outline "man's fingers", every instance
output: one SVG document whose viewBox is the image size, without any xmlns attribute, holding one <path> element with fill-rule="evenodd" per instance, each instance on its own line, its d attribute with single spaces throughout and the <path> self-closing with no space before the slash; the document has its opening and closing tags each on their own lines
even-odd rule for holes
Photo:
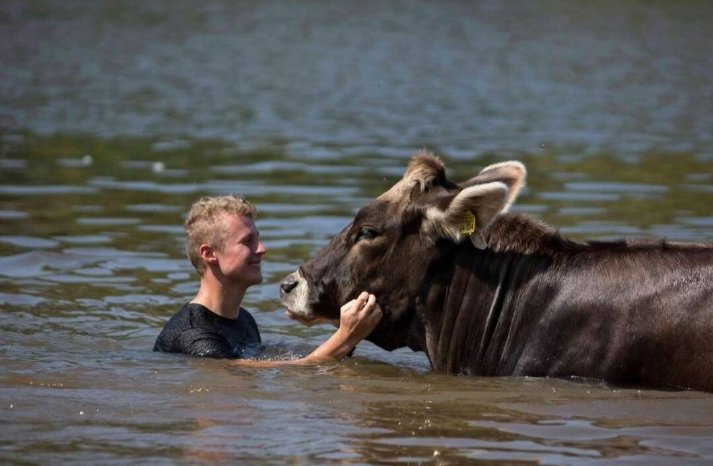
<svg viewBox="0 0 713 466">
<path fill-rule="evenodd" d="M 341 306 L 340 311 L 341 313 L 345 312 L 351 308 L 353 306 L 354 306 L 357 300 L 355 299 L 354 299 L 350 301 Z"/>
<path fill-rule="evenodd" d="M 374 306 L 376 299 L 375 295 L 371 294 L 368 295 L 367 304 L 369 306 Z"/>
<path fill-rule="evenodd" d="M 353 308 L 356 311 L 363 309 L 365 305 L 369 298 L 369 294 L 366 292 L 361 292 L 356 298 L 348 302 L 341 306 L 340 311 L 345 312 Z"/>
<path fill-rule="evenodd" d="M 370 313 L 373 309 L 374 305 L 376 301 L 376 297 L 372 294 L 364 292 L 362 294 L 365 298 L 363 302 L 360 302 L 361 306 L 359 310 L 362 314 Z"/>
</svg>

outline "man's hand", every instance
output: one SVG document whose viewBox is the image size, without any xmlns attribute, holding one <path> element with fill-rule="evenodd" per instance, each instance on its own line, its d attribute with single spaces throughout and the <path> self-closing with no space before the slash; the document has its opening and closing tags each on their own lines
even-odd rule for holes
<svg viewBox="0 0 713 466">
<path fill-rule="evenodd" d="M 338 333 L 342 332 L 345 342 L 353 346 L 363 339 L 368 336 L 382 318 L 382 312 L 379 306 L 376 302 L 376 297 L 372 294 L 363 291 L 357 298 L 346 303 L 340 309 L 340 323 Z"/>
</svg>

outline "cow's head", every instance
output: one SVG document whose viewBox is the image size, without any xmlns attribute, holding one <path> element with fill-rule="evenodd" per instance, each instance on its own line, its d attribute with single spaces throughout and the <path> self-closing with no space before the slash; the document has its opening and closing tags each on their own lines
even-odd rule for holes
<svg viewBox="0 0 713 466">
<path fill-rule="evenodd" d="M 290 317 L 308 325 L 323 322 L 338 323 L 341 305 L 364 291 L 375 294 L 385 316 L 368 339 L 383 348 L 390 349 L 408 345 L 415 349 L 421 349 L 411 338 L 416 301 L 427 280 L 429 268 L 454 245 L 470 239 L 475 247 L 487 247 L 482 233 L 499 213 L 507 210 L 524 184 L 526 169 L 520 162 L 504 162 L 487 167 L 475 177 L 458 185 L 446 179 L 444 165 L 438 158 L 422 150 L 412 159 L 402 179 L 386 192 L 360 210 L 353 221 L 302 267 L 284 279 L 281 285 L 281 297 Z"/>
</svg>

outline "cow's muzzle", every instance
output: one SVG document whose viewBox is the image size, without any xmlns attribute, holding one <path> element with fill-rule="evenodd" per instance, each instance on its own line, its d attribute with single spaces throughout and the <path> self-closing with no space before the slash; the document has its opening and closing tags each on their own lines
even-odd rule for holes
<svg viewBox="0 0 713 466">
<path fill-rule="evenodd" d="M 290 292 L 296 288 L 299 282 L 298 281 L 294 274 L 290 274 L 281 282 L 280 287 L 280 295 L 283 300 L 285 296 L 289 295 Z"/>
<path fill-rule="evenodd" d="M 313 311 L 309 301 L 310 291 L 309 281 L 303 275 L 300 269 L 284 278 L 280 284 L 280 295 L 281 301 L 287 310 L 287 314 L 289 318 L 296 320 L 306 325 L 312 325 L 319 322 Z"/>
</svg>

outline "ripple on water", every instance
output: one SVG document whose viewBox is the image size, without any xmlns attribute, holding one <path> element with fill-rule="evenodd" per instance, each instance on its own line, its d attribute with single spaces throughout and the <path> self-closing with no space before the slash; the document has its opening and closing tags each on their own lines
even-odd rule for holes
<svg viewBox="0 0 713 466">
<path fill-rule="evenodd" d="M 49 251 L 34 250 L 13 255 L 5 256 L 0 257 L 0 275 L 17 278 L 33 278 L 45 276 L 51 274 L 51 269 L 58 270 L 74 270 L 85 266 L 92 263 L 92 259 L 69 254 L 60 253 Z"/>
<path fill-rule="evenodd" d="M 202 191 L 216 195 L 220 195 L 228 193 L 234 193 L 246 196 L 250 198 L 257 196 L 271 196 L 275 195 L 302 196 L 311 196 L 324 199 L 330 199 L 330 202 L 337 202 L 350 199 L 358 195 L 360 190 L 356 187 L 332 186 L 328 186 L 318 184 L 310 185 L 266 185 L 265 183 L 256 181 L 233 181 L 213 180 L 204 184 L 201 188 Z"/>
<path fill-rule="evenodd" d="M 0 292 L 0 304 L 8 305 L 23 306 L 34 306 L 42 303 L 46 301 L 46 299 L 42 297 L 24 294 L 17 294 Z"/>
<path fill-rule="evenodd" d="M 589 202 L 616 201 L 620 199 L 620 195 L 612 193 L 590 192 L 579 192 L 563 191 L 561 192 L 546 192 L 538 193 L 536 196 L 544 201 L 574 201 Z"/>
<path fill-rule="evenodd" d="M 109 178 L 94 178 L 89 181 L 90 186 L 97 188 L 137 192 L 153 192 L 165 194 L 187 194 L 201 192 L 201 185 L 196 183 L 174 183 L 166 184 L 150 181 L 122 181 Z"/>
<path fill-rule="evenodd" d="M 29 213 L 21 211 L 7 210 L 0 210 L 0 219 L 5 220 L 19 220 L 26 219 L 29 215 Z"/>
<path fill-rule="evenodd" d="M 666 186 L 641 183 L 626 183 L 604 182 L 569 182 L 565 184 L 567 190 L 583 192 L 598 192 L 648 194 L 664 194 L 670 189 Z"/>
<path fill-rule="evenodd" d="M 132 212 L 149 213 L 167 213 L 182 212 L 183 207 L 175 205 L 171 205 L 151 203 L 147 203 L 145 204 L 133 204 L 125 205 L 124 208 L 128 211 Z"/>
<path fill-rule="evenodd" d="M 56 247 L 59 243 L 56 241 L 49 239 L 25 236 L 0 235 L 0 243 L 7 243 L 21 248 L 44 249 Z"/>
<path fill-rule="evenodd" d="M 0 194 L 3 194 L 15 196 L 28 196 L 51 195 L 78 194 L 94 194 L 98 193 L 98 190 L 91 187 L 72 185 L 36 185 L 31 186 L 23 185 L 0 185 Z"/>
<path fill-rule="evenodd" d="M 640 228 L 633 226 L 624 224 L 609 222 L 601 222 L 589 221 L 587 222 L 582 222 L 577 225 L 564 227 L 559 228 L 559 231 L 566 235 L 572 235 L 576 234 L 583 235 L 591 235 L 600 236 L 605 235 L 626 236 L 640 236 L 643 232 Z"/>
<path fill-rule="evenodd" d="M 170 225 L 139 225 L 136 230 L 149 233 L 158 233 L 167 234 L 176 237 L 183 235 L 185 231 L 182 226 Z"/>
<path fill-rule="evenodd" d="M 53 238 L 57 240 L 67 244 L 88 245 L 95 245 L 109 243 L 113 240 L 111 237 L 104 235 L 68 235 L 66 236 L 54 236 Z"/>
<path fill-rule="evenodd" d="M 678 221 L 687 225 L 696 227 L 713 228 L 713 217 L 682 217 L 678 219 Z"/>
<path fill-rule="evenodd" d="M 137 218 L 123 217 L 77 217 L 76 222 L 81 225 L 108 226 L 137 225 L 141 223 L 141 220 Z"/>
</svg>

